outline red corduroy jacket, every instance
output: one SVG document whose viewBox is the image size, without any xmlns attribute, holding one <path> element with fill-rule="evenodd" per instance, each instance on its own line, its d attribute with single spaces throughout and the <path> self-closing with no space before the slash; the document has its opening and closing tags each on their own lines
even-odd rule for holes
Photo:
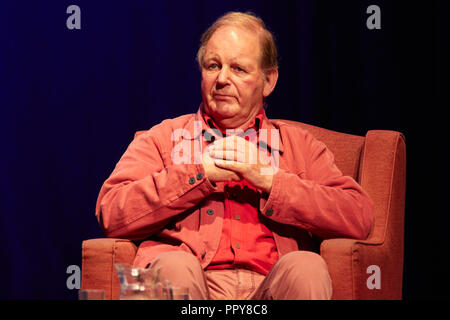
<svg viewBox="0 0 450 320">
<path fill-rule="evenodd" d="M 166 120 L 147 131 L 136 136 L 102 187 L 97 201 L 96 216 L 106 236 L 146 241 L 140 242 L 134 265 L 145 268 L 158 254 L 173 250 L 182 250 L 195 254 L 203 268 L 207 267 L 216 253 L 221 235 L 224 212 L 223 183 L 212 184 L 206 175 L 200 159 L 200 154 L 208 144 L 215 133 L 210 131 L 199 110 L 197 113 Z M 266 145 L 274 159 L 273 164 L 277 168 L 270 194 L 261 193 L 259 208 L 262 222 L 273 232 L 279 256 L 295 250 L 313 250 L 317 239 L 340 237 L 364 239 L 370 231 L 373 219 L 373 201 L 351 177 L 344 176 L 334 163 L 334 157 L 324 144 L 317 140 L 307 131 L 280 121 L 274 121 L 264 117 L 260 128 L 268 133 L 260 136 L 260 146 Z"/>
</svg>

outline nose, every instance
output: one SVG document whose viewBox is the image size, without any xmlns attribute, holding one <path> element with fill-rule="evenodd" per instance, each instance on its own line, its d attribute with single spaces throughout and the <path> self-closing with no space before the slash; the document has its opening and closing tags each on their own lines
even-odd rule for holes
<svg viewBox="0 0 450 320">
<path fill-rule="evenodd" d="M 224 66 L 223 66 L 220 71 L 217 77 L 217 84 L 222 86 L 228 84 L 229 80 L 229 72 L 228 67 Z"/>
</svg>

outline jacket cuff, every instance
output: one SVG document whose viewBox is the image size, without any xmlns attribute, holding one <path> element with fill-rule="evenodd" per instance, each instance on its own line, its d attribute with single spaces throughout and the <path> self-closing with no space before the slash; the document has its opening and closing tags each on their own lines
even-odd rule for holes
<svg viewBox="0 0 450 320">
<path fill-rule="evenodd" d="M 277 213 L 278 203 L 280 203 L 280 192 L 283 181 L 284 170 L 278 169 L 277 173 L 273 177 L 272 187 L 269 195 L 267 199 L 261 198 L 260 206 L 260 210 L 263 215 L 269 218 L 273 218 Z"/>
<path fill-rule="evenodd" d="M 191 170 L 187 170 L 186 180 L 185 182 L 187 187 L 186 188 L 185 192 L 190 190 L 198 186 L 200 186 L 208 193 L 214 192 L 216 189 L 212 182 L 210 182 L 206 175 L 204 168 L 202 164 L 194 164 L 196 165 L 192 165 L 192 169 Z"/>
</svg>

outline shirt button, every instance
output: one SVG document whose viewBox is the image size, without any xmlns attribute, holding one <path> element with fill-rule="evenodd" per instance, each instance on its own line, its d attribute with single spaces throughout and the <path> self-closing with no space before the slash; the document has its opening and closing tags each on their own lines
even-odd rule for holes
<svg viewBox="0 0 450 320">
<path fill-rule="evenodd" d="M 201 180 L 203 177 L 203 173 L 198 173 L 197 176 L 197 180 Z"/>
<path fill-rule="evenodd" d="M 195 182 L 196 181 L 194 177 L 191 177 L 189 180 L 189 184 L 193 185 Z"/>
<path fill-rule="evenodd" d="M 214 210 L 212 209 L 207 209 L 206 212 L 208 215 L 213 215 L 214 214 Z"/>
<path fill-rule="evenodd" d="M 235 245 L 235 248 L 240 249 L 240 244 L 239 243 L 235 243 L 234 247 Z"/>
<path fill-rule="evenodd" d="M 273 215 L 273 213 L 274 213 L 272 208 L 270 208 L 266 210 L 266 215 L 269 216 Z"/>
<path fill-rule="evenodd" d="M 212 134 L 206 131 L 204 134 L 204 137 L 206 141 L 214 142 L 215 138 Z"/>
<path fill-rule="evenodd" d="M 236 220 L 240 220 L 240 216 L 236 214 L 235 217 Z"/>
</svg>

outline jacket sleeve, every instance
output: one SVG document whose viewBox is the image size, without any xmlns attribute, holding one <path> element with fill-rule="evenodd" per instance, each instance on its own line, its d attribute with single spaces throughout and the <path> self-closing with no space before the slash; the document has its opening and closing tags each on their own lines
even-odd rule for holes
<svg viewBox="0 0 450 320">
<path fill-rule="evenodd" d="M 171 133 L 163 131 L 156 126 L 150 130 L 136 137 L 129 146 L 110 176 L 104 183 L 100 191 L 96 206 L 96 216 L 106 236 L 111 237 L 125 237 L 132 240 L 143 240 L 162 228 L 174 217 L 193 207 L 208 195 L 213 192 L 214 188 L 206 177 L 202 164 L 174 164 L 169 161 L 171 148 L 160 146 L 158 136 Z"/>
<path fill-rule="evenodd" d="M 261 203 L 261 212 L 270 219 L 282 224 L 292 225 L 316 235 L 323 239 L 342 237 L 346 238 L 365 239 L 368 235 L 371 229 L 373 221 L 373 202 L 356 181 L 348 176 L 344 176 L 334 163 L 334 157 L 330 150 L 322 143 L 313 138 L 311 134 L 307 133 L 300 149 L 302 156 L 305 160 L 306 171 L 296 174 L 280 169 L 274 176 L 272 188 L 267 200 Z"/>
</svg>

